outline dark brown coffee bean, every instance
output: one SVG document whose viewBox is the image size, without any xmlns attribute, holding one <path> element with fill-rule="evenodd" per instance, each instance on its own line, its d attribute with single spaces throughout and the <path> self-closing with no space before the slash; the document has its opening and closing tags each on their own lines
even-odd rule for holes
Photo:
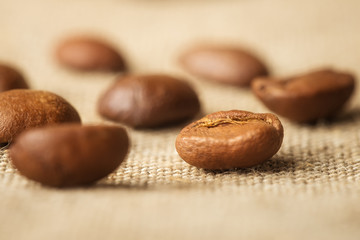
<svg viewBox="0 0 360 240">
<path fill-rule="evenodd" d="M 336 72 L 332 70 L 320 70 L 311 73 L 288 78 L 283 80 L 274 78 L 260 78 L 253 81 L 252 89 L 255 94 L 269 109 L 282 116 L 297 122 L 312 122 L 317 120 L 335 115 L 344 105 L 348 100 L 354 91 L 355 81 L 353 76 L 349 74 L 340 72 Z"/>
<path fill-rule="evenodd" d="M 98 108 L 100 114 L 109 119 L 135 127 L 157 127 L 176 122 L 192 117 L 199 112 L 200 106 L 198 98 L 195 92 L 190 85 L 185 82 L 169 76 L 163 75 L 142 75 L 138 76 L 132 76 L 120 77 L 102 96 L 99 101 Z"/>
<path fill-rule="evenodd" d="M 81 122 L 79 115 L 72 105 L 61 97 L 55 94 L 46 91 L 24 90 L 21 89 L 17 90 L 12 90 L 0 93 L 0 143 L 10 142 L 19 134 L 26 129 L 48 125 L 67 122 Z"/>
<path fill-rule="evenodd" d="M 260 114 L 236 110 L 224 111 L 213 113 L 185 127 L 179 134 L 176 140 L 176 149 L 182 159 L 188 163 L 196 167 L 215 170 L 218 169 L 226 169 L 250 167 L 261 163 L 271 158 L 279 149 L 282 143 L 283 137 L 283 128 L 281 123 L 275 115 L 271 114 Z"/>
<path fill-rule="evenodd" d="M 266 66 L 256 57 L 252 54 L 242 49 L 232 47 L 214 46 L 205 45 L 195 47 L 189 50 L 181 56 L 180 61 L 181 65 L 188 71 L 193 74 L 202 78 L 233 85 L 244 86 L 249 86 L 251 81 L 256 77 L 269 74 L 268 73 Z"/>
<path fill-rule="evenodd" d="M 29 88 L 29 87 L 24 78 L 20 73 L 20 72 L 12 67 L 2 64 L 0 64 L 0 92 L 9 91 L 7 90 L 16 89 L 24 89 Z"/>
<path fill-rule="evenodd" d="M 72 37 L 64 41 L 58 46 L 56 54 L 58 61 L 65 66 L 75 69 L 79 70 L 88 71 L 124 71 L 126 67 L 125 61 L 121 55 L 111 46 L 107 43 L 95 38 L 87 37 Z"/>
<path fill-rule="evenodd" d="M 14 144 L 10 148 L 10 157 L 13 163 L 19 172 L 30 179 L 37 181 L 45 185 L 60 187 L 66 187 L 83 185 L 92 183 L 106 176 L 116 169 L 124 159 L 128 150 L 129 144 L 127 133 L 123 128 L 114 126 L 83 126 L 75 124 L 62 124 L 64 125 L 52 126 L 42 128 L 32 129 L 24 132 L 16 139 Z"/>
</svg>

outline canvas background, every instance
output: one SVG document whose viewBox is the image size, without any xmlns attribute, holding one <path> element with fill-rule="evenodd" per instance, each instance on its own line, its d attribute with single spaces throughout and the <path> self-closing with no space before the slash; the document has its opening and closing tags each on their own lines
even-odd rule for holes
<svg viewBox="0 0 360 240">
<path fill-rule="evenodd" d="M 116 172 L 92 187 L 59 190 L 44 187 L 20 176 L 10 163 L 5 149 L 0 151 L 0 239 L 360 239 L 360 100 L 358 89 L 346 110 L 334 123 L 321 123 L 316 126 L 298 125 L 282 119 L 286 131 L 282 149 L 268 162 L 250 169 L 218 172 L 204 171 L 188 165 L 179 158 L 174 146 L 176 135 L 184 125 L 155 130 L 128 130 L 132 143 L 127 159 Z M 105 122 L 97 115 L 95 106 L 98 97 L 114 79 L 114 74 L 88 74 L 69 71 L 58 65 L 53 58 L 54 48 L 59 40 L 72 34 L 82 33 L 97 34 L 108 40 L 126 54 L 132 73 L 166 73 L 185 78 L 193 84 L 201 99 L 203 112 L 199 116 L 221 110 L 239 109 L 261 112 L 268 112 L 248 90 L 210 83 L 187 74 L 176 64 L 177 55 L 189 44 L 204 41 L 227 43 L 250 48 L 266 61 L 274 75 L 285 76 L 327 66 L 360 74 L 360 0 L 304 0 L 298 1 L 276 0 L 192 0 L 179 1 L 171 0 L 105 0 L 101 1 L 69 0 L 60 1 L 52 0 L 0 0 L 0 61 L 15 65 L 24 72 L 32 88 L 52 91 L 66 98 L 78 109 L 84 123 L 98 123 Z"/>
</svg>

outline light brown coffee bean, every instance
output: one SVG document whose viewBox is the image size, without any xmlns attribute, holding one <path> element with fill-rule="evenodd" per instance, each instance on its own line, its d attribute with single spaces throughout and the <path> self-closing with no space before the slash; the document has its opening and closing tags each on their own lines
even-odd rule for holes
<svg viewBox="0 0 360 240">
<path fill-rule="evenodd" d="M 9 91 L 7 90 L 16 89 L 24 89 L 29 88 L 29 87 L 24 78 L 19 71 L 12 67 L 7 65 L 1 64 L 0 65 L 0 92 Z"/>
<path fill-rule="evenodd" d="M 106 118 L 129 125 L 133 127 L 159 127 L 164 125 L 173 123 L 193 117 L 200 110 L 200 104 L 197 95 L 190 85 L 185 82 L 169 76 L 163 75 L 128 75 L 130 76 L 121 77 L 103 94 L 99 100 L 98 109 L 99 113 Z"/>
<path fill-rule="evenodd" d="M 176 149 L 182 159 L 194 166 L 201 168 L 213 170 L 251 167 L 261 163 L 271 158 L 280 149 L 283 138 L 283 128 L 281 123 L 275 115 L 269 113 L 267 114 L 253 113 L 245 111 L 235 110 L 229 111 L 222 111 L 210 114 L 182 129 L 176 140 Z"/>
<path fill-rule="evenodd" d="M 331 117 L 341 110 L 352 94 L 355 86 L 355 81 L 353 76 L 347 73 L 333 71 L 333 70 L 326 69 L 284 79 L 268 78 L 260 78 L 253 81 L 252 88 L 254 93 L 269 109 L 278 114 L 291 120 L 298 122 L 312 122 L 322 118 Z"/>
<path fill-rule="evenodd" d="M 13 163 L 22 175 L 46 185 L 57 187 L 69 187 L 90 184 L 106 176 L 116 169 L 124 159 L 127 153 L 129 145 L 128 137 L 126 132 L 123 128 L 114 126 L 82 126 L 79 124 L 65 124 L 56 126 L 50 126 L 43 128 L 32 129 L 24 132 L 16 139 L 14 144 L 10 148 L 10 157 Z"/>
<path fill-rule="evenodd" d="M 125 60 L 118 51 L 117 51 L 109 44 L 101 40 L 91 37 L 80 36 L 76 37 L 72 37 L 65 40 L 58 46 L 56 53 L 57 60 L 62 64 L 67 67 L 74 69 L 86 71 L 124 71 L 126 68 Z"/>
<path fill-rule="evenodd" d="M 18 90 L 12 90 L 0 93 L 0 143 L 9 143 L 19 134 L 26 129 L 48 125 L 67 122 L 81 122 L 79 115 L 71 104 L 61 97 L 53 93 L 44 91 L 17 89 Z"/>
<path fill-rule="evenodd" d="M 180 62 L 184 69 L 195 75 L 205 79 L 213 80 L 218 82 L 240 86 L 249 86 L 251 81 L 256 77 L 269 74 L 268 73 L 266 66 L 255 56 L 246 50 L 234 47 L 204 45 L 200 45 L 190 49 L 180 57 Z"/>
</svg>

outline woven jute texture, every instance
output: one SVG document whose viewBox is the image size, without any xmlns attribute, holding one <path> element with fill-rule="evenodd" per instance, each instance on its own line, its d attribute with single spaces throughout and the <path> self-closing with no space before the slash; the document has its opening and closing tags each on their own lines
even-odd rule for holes
<svg viewBox="0 0 360 240">
<path fill-rule="evenodd" d="M 0 239 L 272 239 L 360 239 L 360 97 L 357 89 L 347 108 L 333 122 L 321 122 L 316 125 L 299 125 L 281 118 L 285 131 L 283 144 L 278 154 L 264 164 L 252 168 L 224 171 L 207 171 L 190 166 L 179 158 L 174 146 L 175 137 L 185 124 L 152 130 L 135 130 L 127 128 L 131 141 L 131 148 L 127 158 L 119 169 L 93 186 L 73 189 L 55 189 L 44 187 L 21 176 L 11 164 L 6 147 L 0 151 Z M 53 56 L 55 46 L 61 39 L 73 34 L 92 34 L 106 39 L 123 52 L 133 73 L 166 73 L 185 79 L 191 83 L 199 94 L 203 111 L 197 118 L 209 113 L 222 110 L 238 109 L 260 112 L 269 112 L 252 94 L 250 90 L 216 84 L 187 74 L 177 64 L 178 55 L 189 45 L 200 42 L 216 42 L 241 46 L 250 49 L 266 61 L 274 76 L 287 76 L 322 67 L 330 67 L 351 72 L 360 77 L 360 0 L 306 0 L 291 1 L 283 0 L 192 0 L 179 1 L 171 0 L 105 0 L 99 1 L 71 0 L 0 0 L 0 61 L 14 65 L 23 71 L 32 88 L 52 91 L 64 97 L 77 108 L 85 124 L 110 123 L 103 120 L 96 111 L 96 103 L 99 96 L 114 80 L 115 74 L 73 72 L 58 65 Z"/>
</svg>

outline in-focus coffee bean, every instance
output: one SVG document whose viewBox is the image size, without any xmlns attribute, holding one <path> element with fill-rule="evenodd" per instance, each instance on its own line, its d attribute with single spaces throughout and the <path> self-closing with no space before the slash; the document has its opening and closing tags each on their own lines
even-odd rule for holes
<svg viewBox="0 0 360 240">
<path fill-rule="evenodd" d="M 71 104 L 61 97 L 51 92 L 43 91 L 18 89 L 16 90 L 12 90 L 0 93 L 0 143 L 9 143 L 19 134 L 26 129 L 48 125 L 67 122 L 81 122 L 79 114 Z"/>
<path fill-rule="evenodd" d="M 122 55 L 109 44 L 102 40 L 96 38 L 83 36 L 78 36 L 76 37 L 72 37 L 65 40 L 58 46 L 56 53 L 57 60 L 63 65 L 70 68 L 85 71 L 124 71 L 126 67 L 125 61 Z"/>
<path fill-rule="evenodd" d="M 268 73 L 267 69 L 264 63 L 251 53 L 243 49 L 232 47 L 209 45 L 200 45 L 192 48 L 185 52 L 180 58 L 180 63 L 184 68 L 186 70 L 193 74 L 202 78 L 233 85 L 242 86 L 249 86 L 251 81 L 256 77 L 267 75 Z"/>
<path fill-rule="evenodd" d="M 7 90 L 16 89 L 24 89 L 29 88 L 29 87 L 21 73 L 16 69 L 10 66 L 4 64 L 0 64 L 0 92 L 9 91 Z"/>
<path fill-rule="evenodd" d="M 283 79 L 271 78 L 259 78 L 253 81 L 252 85 L 252 89 L 254 93 L 269 109 L 278 114 L 291 120 L 298 122 L 313 122 L 319 119 L 333 116 L 340 110 L 341 110 L 354 91 L 355 83 L 354 77 L 348 73 L 338 72 L 329 69 L 325 69 L 298 76 Z"/>
<path fill-rule="evenodd" d="M 210 170 L 240 168 L 250 167 L 261 163 L 271 158 L 280 149 L 283 138 L 283 128 L 281 123 L 275 115 L 269 113 L 267 114 L 253 113 L 245 111 L 235 110 L 229 111 L 222 111 L 210 114 L 199 120 L 192 123 L 181 130 L 176 140 L 176 149 L 182 159 L 194 166 Z"/>
<path fill-rule="evenodd" d="M 116 169 L 124 159 L 128 150 L 129 144 L 129 140 L 126 132 L 123 128 L 114 126 L 82 126 L 79 124 L 62 124 L 64 125 L 50 126 L 42 128 L 32 129 L 24 132 L 18 137 L 10 148 L 10 157 L 13 163 L 22 175 L 46 185 L 57 187 L 69 187 L 90 184 L 106 176 Z"/>
<path fill-rule="evenodd" d="M 181 80 L 165 75 L 130 75 L 118 78 L 116 82 L 103 94 L 99 100 L 98 109 L 99 113 L 106 118 L 129 125 L 133 127 L 159 127 L 164 125 L 173 123 L 193 117 L 200 110 L 200 104 L 196 93 L 189 84 Z"/>
</svg>

